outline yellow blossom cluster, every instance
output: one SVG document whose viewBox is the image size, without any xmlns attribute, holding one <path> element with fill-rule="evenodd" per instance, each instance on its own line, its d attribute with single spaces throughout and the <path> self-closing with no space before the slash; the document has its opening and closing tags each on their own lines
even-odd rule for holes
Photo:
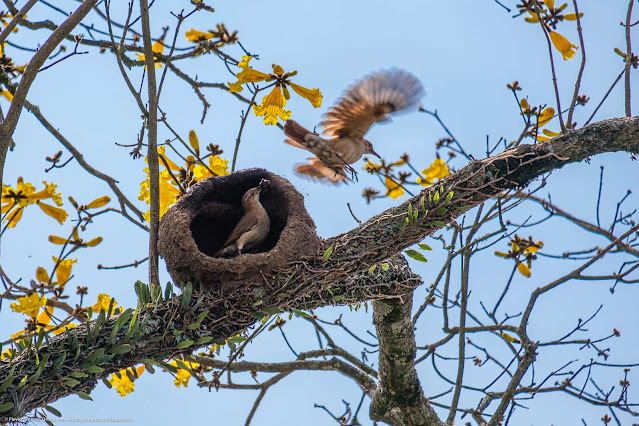
<svg viewBox="0 0 639 426">
<path fill-rule="evenodd" d="M 160 161 L 160 165 L 165 169 L 159 173 L 160 187 L 160 217 L 183 195 L 179 186 L 182 185 L 183 188 L 188 188 L 196 182 L 217 175 L 225 175 L 229 173 L 228 166 L 228 160 L 223 159 L 217 155 L 208 155 L 208 168 L 201 164 L 197 164 L 195 157 L 190 155 L 185 158 L 185 166 L 180 166 L 169 159 L 165 152 L 167 147 L 161 145 L 158 149 L 158 154 L 163 157 L 166 162 Z M 140 195 L 138 199 L 144 201 L 150 205 L 150 186 L 149 169 L 148 167 L 143 170 L 146 174 L 146 178 L 140 185 Z M 199 143 L 196 134 L 192 129 L 189 134 L 189 142 L 199 156 Z M 150 220 L 150 211 L 147 211 L 144 216 L 147 221 Z M 179 185 L 171 175 L 170 171 L 180 180 Z"/>
<path fill-rule="evenodd" d="M 113 300 L 113 312 L 118 313 L 122 311 L 121 307 L 116 308 L 117 304 L 114 298 L 111 298 L 108 294 L 104 293 L 100 293 L 98 296 L 97 301 L 91 308 L 94 313 L 98 313 L 103 310 L 103 311 L 108 312 L 108 310 L 112 300 Z"/>
<path fill-rule="evenodd" d="M 536 254 L 539 249 L 543 247 L 543 242 L 539 241 L 535 242 L 531 237 L 528 239 L 524 239 L 516 235 L 509 243 L 511 249 L 506 253 L 498 251 L 495 251 L 495 255 L 505 258 L 511 258 L 515 260 L 518 271 L 523 275 L 527 277 L 531 277 L 531 271 L 532 261 L 536 259 Z"/>
<path fill-rule="evenodd" d="M 146 366 L 142 365 L 135 368 L 135 375 L 130 369 L 127 375 L 127 369 L 120 370 L 118 374 L 112 374 L 110 379 L 108 380 L 114 389 L 115 388 L 116 392 L 120 394 L 120 397 L 125 397 L 130 393 L 134 391 L 135 384 L 132 382 L 141 375 L 145 371 L 145 367 Z M 133 377 L 133 380 L 130 378 Z"/>
<path fill-rule="evenodd" d="M 6 185 L 2 185 L 0 212 L 7 227 L 14 228 L 22 216 L 24 208 L 30 205 L 37 204 L 44 213 L 55 219 L 61 224 L 65 221 L 68 216 L 65 210 L 43 202 L 43 200 L 50 199 L 58 206 L 62 206 L 61 196 L 56 191 L 57 184 L 43 182 L 45 188 L 37 192 L 35 188 L 31 183 L 25 182 L 22 177 L 18 177 L 16 188 Z"/>
<path fill-rule="evenodd" d="M 186 388 L 190 379 L 192 375 L 191 372 L 182 368 L 179 368 L 177 361 L 173 360 L 170 364 L 178 368 L 175 377 L 174 383 L 176 387 L 184 386 Z M 199 365 L 198 363 L 187 361 L 183 361 L 183 363 L 192 370 L 195 370 Z"/>
<path fill-rule="evenodd" d="M 531 107 L 526 99 L 522 98 L 520 101 L 521 114 L 529 118 L 534 116 L 537 119 L 532 130 L 527 135 L 539 142 L 545 141 L 553 137 L 560 135 L 560 133 L 543 128 L 542 127 L 549 123 L 555 116 L 555 109 L 552 107 Z M 539 134 L 540 129 L 545 136 Z"/>
<path fill-rule="evenodd" d="M 560 7 L 555 7 L 554 0 L 543 0 L 543 6 L 538 9 L 531 7 L 525 9 L 530 15 L 524 18 L 526 22 L 533 23 L 539 23 L 540 19 L 546 28 L 551 41 L 554 46 L 562 55 L 564 60 L 572 59 L 578 47 L 570 42 L 568 39 L 554 30 L 558 22 L 565 20 L 569 21 L 573 21 L 577 20 L 577 13 L 563 13 L 564 9 L 568 6 L 565 2 Z M 583 16 L 583 13 L 579 13 L 579 17 Z"/>
<path fill-rule="evenodd" d="M 271 92 L 263 97 L 261 104 L 254 106 L 254 113 L 258 116 L 264 116 L 263 122 L 268 125 L 274 125 L 278 123 L 278 117 L 284 121 L 288 120 L 291 115 L 291 111 L 283 110 L 290 97 L 288 86 L 300 96 L 308 100 L 316 108 L 321 106 L 323 96 L 318 88 L 309 89 L 289 81 L 289 78 L 296 75 L 298 71 L 286 72 L 280 65 L 272 65 L 273 71 L 271 75 L 254 69 L 249 66 L 249 61 L 253 58 L 250 56 L 242 56 L 243 60 L 237 64 L 243 70 L 236 74 L 237 82 L 228 82 L 229 91 L 234 93 L 241 92 L 245 83 L 267 82 L 274 81 L 274 86 Z"/>
</svg>

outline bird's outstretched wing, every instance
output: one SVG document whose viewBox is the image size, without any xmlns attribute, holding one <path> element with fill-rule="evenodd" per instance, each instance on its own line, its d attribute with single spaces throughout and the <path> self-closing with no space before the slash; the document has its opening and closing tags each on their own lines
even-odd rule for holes
<svg viewBox="0 0 639 426">
<path fill-rule="evenodd" d="M 423 92 L 422 84 L 415 76 L 406 71 L 394 69 L 372 74 L 350 88 L 341 100 L 325 115 L 325 120 L 320 123 L 324 130 L 324 135 L 333 138 L 340 138 L 349 136 L 355 139 L 362 139 L 373 123 L 386 120 L 384 115 L 414 106 L 418 101 Z"/>
<path fill-rule="evenodd" d="M 342 182 L 346 182 L 347 178 L 342 167 L 334 169 L 327 166 L 318 158 L 314 157 L 315 158 L 310 158 L 308 163 L 298 164 L 294 170 L 299 174 L 301 174 L 324 183 L 338 184 Z"/>
</svg>

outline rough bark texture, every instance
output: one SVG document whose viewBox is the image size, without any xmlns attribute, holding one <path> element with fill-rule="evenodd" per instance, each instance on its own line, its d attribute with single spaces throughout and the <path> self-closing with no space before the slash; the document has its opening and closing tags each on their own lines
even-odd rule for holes
<svg viewBox="0 0 639 426">
<path fill-rule="evenodd" d="M 415 338 L 411 319 L 412 297 L 412 291 L 399 299 L 373 301 L 373 322 L 376 328 L 379 344 L 379 382 L 378 387 L 372 398 L 370 413 L 373 420 L 382 421 L 397 426 L 411 425 L 437 426 L 444 425 L 428 402 L 424 395 L 414 364 L 416 349 Z"/>
<path fill-rule="evenodd" d="M 260 307 L 311 309 L 322 306 L 351 303 L 364 300 L 399 297 L 408 293 L 420 283 L 419 277 L 412 273 L 403 258 L 393 256 L 453 220 L 468 208 L 477 205 L 507 189 L 525 187 L 530 181 L 547 172 L 603 152 L 624 151 L 639 154 L 639 117 L 603 121 L 536 145 L 523 145 L 487 159 L 474 161 L 456 173 L 405 202 L 374 217 L 351 231 L 329 239 L 315 256 L 291 262 L 272 276 L 264 276 L 261 282 L 254 283 L 249 292 L 220 293 L 214 290 L 198 295 L 194 293 L 191 305 L 180 309 L 175 297 L 167 300 L 156 299 L 139 311 L 133 326 L 134 333 L 126 334 L 132 321 L 126 321 L 120 329 L 112 333 L 116 320 L 92 321 L 51 339 L 37 349 L 40 365 L 36 364 L 36 350 L 33 346 L 9 361 L 0 362 L 0 384 L 9 383 L 0 394 L 0 405 L 11 402 L 15 405 L 4 414 L 16 417 L 72 393 L 92 391 L 99 378 L 142 361 L 157 360 L 192 351 L 213 339 L 231 337 L 255 322 L 256 302 L 261 302 Z M 370 274 L 368 268 L 380 261 L 389 261 L 390 267 L 385 271 L 380 267 Z M 197 315 L 208 310 L 195 330 L 187 329 Z M 335 248 L 327 262 L 322 262 L 322 253 L 329 245 Z M 88 373 L 86 377 L 69 382 L 69 373 Z M 398 390 L 406 391 L 406 384 L 391 381 L 388 386 L 399 385 Z M 410 204 L 413 213 L 405 226 Z M 380 354 L 391 365 L 389 354 Z M 454 195 L 448 202 L 446 198 L 452 190 Z M 376 407 L 384 407 L 379 398 Z M 18 384 L 26 376 L 26 384 Z"/>
</svg>

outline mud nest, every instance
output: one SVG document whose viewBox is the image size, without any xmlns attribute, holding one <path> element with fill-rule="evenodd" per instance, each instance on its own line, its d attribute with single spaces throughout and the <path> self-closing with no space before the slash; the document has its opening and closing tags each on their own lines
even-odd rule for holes
<svg viewBox="0 0 639 426">
<path fill-rule="evenodd" d="M 191 281 L 197 289 L 200 282 L 207 288 L 214 286 L 235 286 L 247 284 L 263 284 L 265 276 L 271 275 L 285 265 L 304 256 L 312 256 L 318 252 L 321 242 L 315 231 L 315 225 L 304 207 L 303 197 L 287 180 L 264 169 L 255 168 L 244 170 L 227 175 L 209 178 L 193 186 L 189 192 L 163 215 L 160 223 L 158 249 L 175 284 L 181 285 Z M 243 214 L 241 199 L 246 191 L 257 186 L 262 179 L 270 179 L 270 185 L 262 192 L 260 200 L 271 220 L 270 234 L 260 245 L 239 256 L 228 258 L 212 257 L 220 249 Z"/>
</svg>

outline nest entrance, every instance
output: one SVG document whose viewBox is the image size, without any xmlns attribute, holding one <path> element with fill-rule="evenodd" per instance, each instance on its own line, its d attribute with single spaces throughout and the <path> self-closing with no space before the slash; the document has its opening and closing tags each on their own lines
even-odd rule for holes
<svg viewBox="0 0 639 426">
<path fill-rule="evenodd" d="M 227 175 L 210 178 L 198 183 L 177 203 L 166 212 L 161 221 L 158 248 L 175 283 L 181 285 L 190 282 L 197 284 L 201 282 L 206 286 L 215 286 L 221 284 L 246 284 L 252 282 L 262 282 L 264 274 L 270 274 L 290 262 L 304 256 L 315 255 L 322 243 L 315 231 L 315 225 L 304 207 L 303 198 L 287 180 L 263 169 L 249 169 Z M 268 213 L 271 224 L 269 235 L 262 243 L 239 256 L 228 258 L 213 257 L 220 249 L 244 213 L 241 203 L 242 196 L 250 189 L 258 186 L 262 179 L 268 179 L 271 183 L 261 192 L 260 201 Z"/>
<path fill-rule="evenodd" d="M 192 235 L 199 250 L 208 256 L 212 256 L 220 250 L 228 237 L 243 215 L 244 211 L 241 204 L 241 200 L 246 191 L 257 186 L 263 177 L 256 174 L 255 178 L 251 175 L 248 179 L 231 181 L 219 189 L 219 193 L 211 194 L 213 198 L 202 206 L 191 222 L 190 229 Z M 257 246 L 246 251 L 246 253 L 258 253 L 271 251 L 277 244 L 280 236 L 287 223 L 289 210 L 286 198 L 283 194 L 266 186 L 260 197 L 260 202 L 268 213 L 271 225 L 269 234 L 265 240 Z"/>
</svg>

